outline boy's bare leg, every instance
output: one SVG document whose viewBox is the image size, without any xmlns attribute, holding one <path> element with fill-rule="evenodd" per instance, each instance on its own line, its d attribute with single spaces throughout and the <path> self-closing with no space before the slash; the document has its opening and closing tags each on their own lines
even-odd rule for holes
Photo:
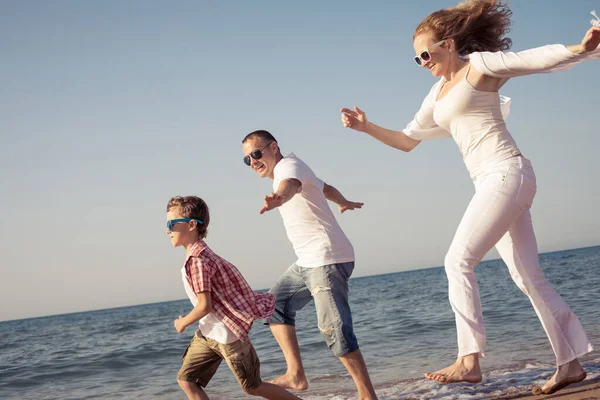
<svg viewBox="0 0 600 400">
<path fill-rule="evenodd" d="M 301 399 L 283 388 L 277 385 L 268 382 L 264 382 L 257 388 L 246 392 L 255 396 L 259 396 L 267 399 L 276 400 L 297 400 Z"/>
<path fill-rule="evenodd" d="M 352 377 L 357 388 L 359 396 L 359 400 L 372 400 L 377 399 L 377 397 L 368 374 L 367 368 L 361 353 L 359 349 L 339 357 L 340 360 Z"/>
<path fill-rule="evenodd" d="M 177 380 L 180 386 L 187 395 L 189 400 L 209 400 L 209 398 L 203 389 L 198 385 L 196 383 L 182 380 Z"/>
<path fill-rule="evenodd" d="M 284 355 L 287 366 L 287 370 L 285 374 L 270 381 L 270 383 L 289 389 L 298 390 L 307 390 L 308 384 L 303 367 L 295 327 L 290 325 L 282 324 L 277 324 L 271 323 L 270 328 Z"/>
</svg>

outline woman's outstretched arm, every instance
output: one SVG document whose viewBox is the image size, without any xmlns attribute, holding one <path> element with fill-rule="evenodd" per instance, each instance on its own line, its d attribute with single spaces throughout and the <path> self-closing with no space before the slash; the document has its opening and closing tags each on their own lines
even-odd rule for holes
<svg viewBox="0 0 600 400">
<path fill-rule="evenodd" d="M 482 74 L 501 79 L 500 87 L 510 78 L 537 73 L 548 73 L 566 71 L 581 62 L 587 60 L 600 59 L 600 27 L 594 26 L 587 31 L 581 43 L 576 45 L 565 46 L 560 44 L 548 45 L 518 52 L 476 52 L 469 55 L 469 59 L 473 67 Z"/>
<path fill-rule="evenodd" d="M 383 128 L 367 120 L 366 113 L 355 106 L 353 111 L 347 108 L 341 108 L 342 118 L 342 122 L 345 127 L 364 132 L 381 142 L 387 145 L 406 152 L 410 151 L 420 143 L 420 140 L 416 140 L 411 138 L 401 131 L 395 131 Z"/>
</svg>

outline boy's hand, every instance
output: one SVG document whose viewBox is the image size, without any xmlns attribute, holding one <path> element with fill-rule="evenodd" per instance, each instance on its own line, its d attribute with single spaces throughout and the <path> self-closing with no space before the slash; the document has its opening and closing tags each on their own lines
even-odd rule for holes
<svg viewBox="0 0 600 400">
<path fill-rule="evenodd" d="M 178 319 L 174 321 L 174 326 L 178 333 L 183 333 L 185 330 L 187 326 L 188 325 L 185 325 L 183 320 L 183 316 L 180 315 Z"/>
<path fill-rule="evenodd" d="M 354 202 L 348 201 L 338 206 L 340 214 L 348 210 L 360 209 L 365 204 L 361 202 Z"/>
</svg>

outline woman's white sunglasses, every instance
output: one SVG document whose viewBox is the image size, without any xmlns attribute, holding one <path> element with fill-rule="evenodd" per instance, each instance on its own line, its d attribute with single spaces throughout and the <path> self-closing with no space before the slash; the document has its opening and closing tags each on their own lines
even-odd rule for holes
<svg viewBox="0 0 600 400">
<path fill-rule="evenodd" d="M 416 65 L 422 66 L 427 62 L 431 60 L 431 55 L 429 51 L 430 50 L 442 44 L 446 39 L 444 39 L 430 46 L 426 49 L 421 52 L 419 56 L 414 56 L 414 61 L 418 64 Z"/>
</svg>

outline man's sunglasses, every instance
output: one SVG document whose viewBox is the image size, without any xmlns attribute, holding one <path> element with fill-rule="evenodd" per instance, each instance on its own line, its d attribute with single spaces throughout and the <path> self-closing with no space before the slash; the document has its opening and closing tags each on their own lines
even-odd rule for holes
<svg viewBox="0 0 600 400">
<path fill-rule="evenodd" d="M 202 224 L 204 222 L 198 219 L 188 218 L 179 218 L 181 219 L 176 219 L 168 220 L 166 223 L 167 229 L 170 231 L 172 231 L 174 224 L 178 223 L 194 221 L 197 221 L 197 223 Z"/>
<path fill-rule="evenodd" d="M 444 39 L 430 46 L 426 49 L 421 52 L 419 56 L 414 56 L 414 61 L 418 64 L 416 65 L 422 66 L 427 62 L 431 60 L 431 55 L 429 51 L 430 50 L 442 44 L 446 39 Z"/>
<path fill-rule="evenodd" d="M 261 159 L 263 155 L 263 150 L 267 148 L 274 141 L 271 141 L 265 146 L 261 149 L 256 149 L 254 150 L 248 155 L 243 158 L 244 163 L 248 166 L 252 165 L 251 164 L 251 158 L 257 160 Z"/>
</svg>

